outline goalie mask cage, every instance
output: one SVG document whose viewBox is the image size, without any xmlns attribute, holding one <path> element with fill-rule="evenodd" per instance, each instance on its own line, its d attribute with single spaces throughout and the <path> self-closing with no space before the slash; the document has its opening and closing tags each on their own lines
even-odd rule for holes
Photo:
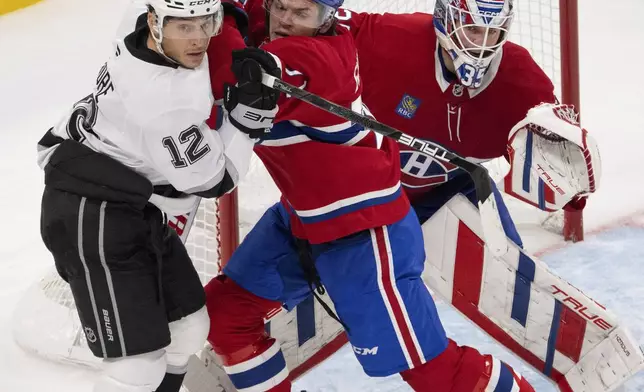
<svg viewBox="0 0 644 392">
<path fill-rule="evenodd" d="M 60 279 L 53 267 L 51 272 L 34 284 L 22 298 L 13 315 L 13 330 L 15 341 L 25 349 L 58 362 L 74 363 L 96 368 L 100 366 L 100 361 L 92 356 L 87 346 L 68 285 Z M 277 200 L 279 195 L 261 164 L 255 159 L 251 165 L 251 171 L 240 187 L 241 202 L 239 209 L 236 192 L 217 201 L 203 199 L 187 242 L 187 248 L 204 284 L 219 272 L 223 260 L 227 260 L 239 242 L 239 233 L 247 231 L 267 207 Z M 579 107 L 577 0 L 515 0 L 517 16 L 512 27 L 510 40 L 526 47 L 556 86 L 557 94 L 563 102 Z M 582 214 L 565 213 L 554 218 L 529 207 L 509 204 L 511 213 L 515 219 L 528 216 L 533 223 L 548 220 L 566 239 L 575 241 L 583 239 Z M 409 12 L 432 12 L 434 0 L 347 0 L 344 6 L 355 11 L 404 13 Z M 521 231 L 521 218 L 517 225 Z"/>
</svg>

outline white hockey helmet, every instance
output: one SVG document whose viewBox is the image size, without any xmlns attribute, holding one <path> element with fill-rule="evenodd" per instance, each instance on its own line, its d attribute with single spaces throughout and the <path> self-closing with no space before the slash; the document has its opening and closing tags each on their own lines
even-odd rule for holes
<svg viewBox="0 0 644 392">
<path fill-rule="evenodd" d="M 433 22 L 439 43 L 447 52 L 453 61 L 458 78 L 463 85 L 470 88 L 477 88 L 481 86 L 486 72 L 490 64 L 508 38 L 511 24 L 514 17 L 514 9 L 513 0 L 436 0 Z"/>
<path fill-rule="evenodd" d="M 146 4 L 153 10 L 157 17 L 156 22 L 152 29 L 152 36 L 160 48 L 164 34 L 170 38 L 184 38 L 189 39 L 195 37 L 195 33 L 211 37 L 220 33 L 223 23 L 223 8 L 220 0 L 184 0 L 180 1 L 176 0 L 146 0 Z M 163 28 L 169 18 L 191 19 L 194 18 L 204 18 L 204 22 L 201 25 L 201 31 L 189 31 L 185 27 L 181 30 L 170 33 Z M 172 37 L 167 34 L 173 34 Z"/>
</svg>

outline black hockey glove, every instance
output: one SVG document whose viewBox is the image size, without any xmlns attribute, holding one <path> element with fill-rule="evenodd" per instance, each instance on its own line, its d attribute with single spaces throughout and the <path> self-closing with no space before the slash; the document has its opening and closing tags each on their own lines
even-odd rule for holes
<svg viewBox="0 0 644 392">
<path fill-rule="evenodd" d="M 265 51 L 257 48 L 248 48 L 233 51 L 232 71 L 238 80 L 236 86 L 225 84 L 224 95 L 224 106 L 228 112 L 231 123 L 241 131 L 248 134 L 252 138 L 259 138 L 270 130 L 278 110 L 277 105 L 280 93 L 262 84 L 262 71 L 281 78 L 281 71 L 273 57 Z"/>
</svg>

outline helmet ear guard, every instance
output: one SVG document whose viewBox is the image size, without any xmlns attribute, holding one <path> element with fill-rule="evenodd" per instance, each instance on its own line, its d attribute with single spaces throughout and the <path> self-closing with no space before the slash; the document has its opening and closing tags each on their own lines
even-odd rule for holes
<svg viewBox="0 0 644 392">
<path fill-rule="evenodd" d="M 148 24 L 151 33 L 155 41 L 160 43 L 162 40 L 162 32 L 159 26 L 159 18 L 153 8 L 148 4 Z"/>
</svg>

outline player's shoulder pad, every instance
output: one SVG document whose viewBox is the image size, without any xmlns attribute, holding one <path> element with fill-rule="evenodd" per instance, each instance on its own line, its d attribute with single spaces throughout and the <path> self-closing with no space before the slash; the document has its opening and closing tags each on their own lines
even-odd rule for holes
<svg viewBox="0 0 644 392">
<path fill-rule="evenodd" d="M 245 10 L 243 5 L 240 1 L 232 0 L 222 0 L 222 4 L 224 11 L 224 15 L 230 15 L 234 17 L 238 28 L 244 38 L 247 37 L 248 31 L 249 22 L 249 18 Z"/>
<path fill-rule="evenodd" d="M 344 27 L 338 26 L 338 35 L 332 36 L 327 36 L 321 35 L 312 37 L 306 36 L 294 36 L 283 38 L 268 42 L 262 45 L 261 48 L 277 56 L 286 64 L 293 63 L 333 63 L 338 60 L 347 47 L 352 47 L 355 54 L 355 46 L 353 39 Z"/>
<path fill-rule="evenodd" d="M 503 47 L 503 57 L 500 69 L 501 79 L 512 85 L 519 86 L 523 89 L 542 91 L 554 91 L 554 85 L 550 79 L 536 62 L 527 49 L 519 45 L 512 42 L 506 42 Z"/>
<path fill-rule="evenodd" d="M 117 75 L 114 75 L 115 87 L 131 117 L 139 125 L 144 126 L 170 112 L 186 112 L 186 120 L 192 120 L 191 117 L 204 117 L 191 122 L 202 122 L 209 117 L 213 103 L 212 93 L 210 89 L 209 76 L 206 60 L 203 65 L 193 71 L 183 68 L 157 67 L 138 61 L 115 69 Z M 129 108 L 137 108 L 133 110 Z"/>
<path fill-rule="evenodd" d="M 434 36 L 433 15 L 431 14 L 417 12 L 406 14 L 388 14 L 378 15 L 375 21 L 377 29 L 383 33 L 388 35 L 392 32 L 402 34 L 394 36 L 397 38 L 402 37 L 413 41 L 417 37 L 422 37 L 424 42 L 426 38 Z"/>
<path fill-rule="evenodd" d="M 360 51 L 368 50 L 372 52 L 381 53 L 389 58 L 388 53 L 394 50 L 398 53 L 405 51 L 415 52 L 420 47 L 429 47 L 435 45 L 436 38 L 433 25 L 433 15 L 425 13 L 399 14 L 371 14 L 360 13 L 356 14 L 349 14 L 350 18 L 345 22 L 341 20 L 340 23 L 348 26 L 355 38 L 358 47 Z"/>
</svg>

